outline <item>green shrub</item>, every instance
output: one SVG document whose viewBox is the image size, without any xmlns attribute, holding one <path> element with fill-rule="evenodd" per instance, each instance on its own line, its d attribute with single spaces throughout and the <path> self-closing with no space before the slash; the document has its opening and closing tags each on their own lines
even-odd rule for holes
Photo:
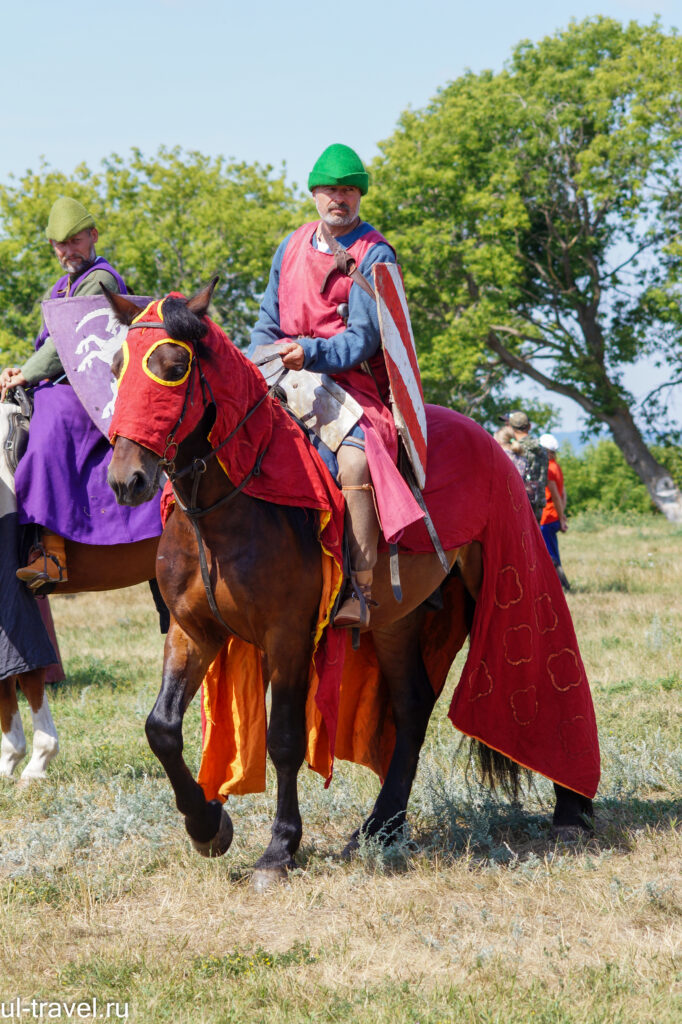
<svg viewBox="0 0 682 1024">
<path fill-rule="evenodd" d="M 571 513 L 584 512 L 629 512 L 644 513 L 656 511 L 644 485 L 626 462 L 619 448 L 612 441 L 603 440 L 587 446 L 582 452 L 576 454 L 570 444 L 563 445 L 559 454 L 559 462 L 563 471 L 568 500 L 568 508 Z M 669 470 L 678 486 L 682 486 L 682 452 L 678 446 L 652 446 L 651 451 L 655 458 Z"/>
</svg>

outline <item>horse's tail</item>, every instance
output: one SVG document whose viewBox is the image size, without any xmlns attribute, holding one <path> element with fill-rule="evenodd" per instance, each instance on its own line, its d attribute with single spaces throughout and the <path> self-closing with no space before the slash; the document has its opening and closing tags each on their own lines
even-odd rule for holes
<svg viewBox="0 0 682 1024">
<path fill-rule="evenodd" d="M 469 749 L 469 763 L 474 766 L 482 782 L 494 792 L 499 788 L 510 801 L 517 801 L 524 785 L 529 783 L 531 773 L 516 762 L 478 740 L 471 738 Z"/>
</svg>

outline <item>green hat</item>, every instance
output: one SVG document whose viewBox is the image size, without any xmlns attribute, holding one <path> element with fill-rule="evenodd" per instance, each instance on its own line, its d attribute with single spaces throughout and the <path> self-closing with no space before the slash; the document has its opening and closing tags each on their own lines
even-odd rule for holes
<svg viewBox="0 0 682 1024">
<path fill-rule="evenodd" d="M 348 146 L 336 143 L 326 148 L 316 162 L 308 178 L 308 187 L 311 191 L 315 186 L 326 186 L 335 185 L 357 187 L 363 196 L 367 193 L 369 185 L 369 176 L 362 162 L 356 152 Z"/>
<path fill-rule="evenodd" d="M 62 242 L 83 230 L 95 227 L 94 219 L 84 206 L 74 199 L 67 197 L 61 197 L 56 200 L 51 209 L 45 234 L 49 241 Z"/>
</svg>

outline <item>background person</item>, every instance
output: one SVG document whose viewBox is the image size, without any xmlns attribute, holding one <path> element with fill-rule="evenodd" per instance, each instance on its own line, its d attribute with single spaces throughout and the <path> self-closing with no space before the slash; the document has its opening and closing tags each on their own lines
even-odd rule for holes
<svg viewBox="0 0 682 1024">
<path fill-rule="evenodd" d="M 513 428 L 508 425 L 502 427 L 493 435 L 495 440 L 505 452 L 513 463 L 521 476 L 524 480 L 527 469 L 527 459 L 523 448 L 519 441 L 516 440 Z"/>
<path fill-rule="evenodd" d="M 19 523 L 24 526 L 35 525 L 37 537 L 29 553 L 27 565 L 18 569 L 16 574 L 36 596 L 49 591 L 54 583 L 68 579 L 64 539 L 95 545 L 110 545 L 147 539 L 161 534 L 160 514 L 154 503 L 131 510 L 118 505 L 105 477 L 112 452 L 108 441 L 94 424 L 66 378 L 54 341 L 43 324 L 35 343 L 36 351 L 21 368 L 7 367 L 0 375 L 1 396 L 16 386 L 33 386 L 34 411 L 30 426 L 28 446 L 16 469 L 15 484 Z M 127 292 L 122 276 L 94 250 L 99 237 L 92 215 L 75 199 L 61 196 L 51 208 L 45 233 L 64 273 L 42 298 L 60 299 L 101 294 L 101 282 L 114 292 Z"/>
<path fill-rule="evenodd" d="M 526 467 L 523 476 L 525 488 L 538 523 L 540 522 L 545 502 L 545 491 L 547 480 L 548 460 L 547 453 L 538 440 L 530 435 L 531 423 L 525 412 L 518 410 L 505 415 L 501 419 L 503 423 L 512 429 L 514 438 L 521 445 L 526 461 Z"/>
<path fill-rule="evenodd" d="M 565 592 L 571 589 L 561 564 L 558 542 L 558 533 L 567 531 L 565 511 L 567 501 L 562 469 L 556 459 L 556 453 L 559 447 L 557 439 L 552 434 L 546 433 L 540 437 L 539 442 L 548 454 L 548 477 L 546 489 L 546 499 L 540 523 L 541 531 L 548 551 Z"/>
</svg>

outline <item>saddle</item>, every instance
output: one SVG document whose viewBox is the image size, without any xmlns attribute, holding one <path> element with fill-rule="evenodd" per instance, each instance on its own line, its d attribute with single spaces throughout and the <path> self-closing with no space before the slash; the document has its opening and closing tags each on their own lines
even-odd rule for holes
<svg viewBox="0 0 682 1024">
<path fill-rule="evenodd" d="M 316 435 L 332 452 L 336 452 L 346 436 L 362 416 L 362 408 L 357 401 L 335 382 L 330 376 L 303 369 L 298 371 L 285 369 L 278 351 L 273 345 L 260 345 L 253 351 L 252 360 L 261 372 L 267 384 L 276 387 L 276 394 L 282 404 L 306 433 Z"/>
<path fill-rule="evenodd" d="M 8 433 L 3 445 L 4 454 L 7 465 L 12 476 L 15 474 L 19 461 L 25 452 L 28 443 L 29 425 L 33 410 L 33 404 L 32 399 L 22 386 L 18 386 L 10 390 L 6 397 L 6 402 L 12 406 L 9 412 L 8 421 Z"/>
</svg>

